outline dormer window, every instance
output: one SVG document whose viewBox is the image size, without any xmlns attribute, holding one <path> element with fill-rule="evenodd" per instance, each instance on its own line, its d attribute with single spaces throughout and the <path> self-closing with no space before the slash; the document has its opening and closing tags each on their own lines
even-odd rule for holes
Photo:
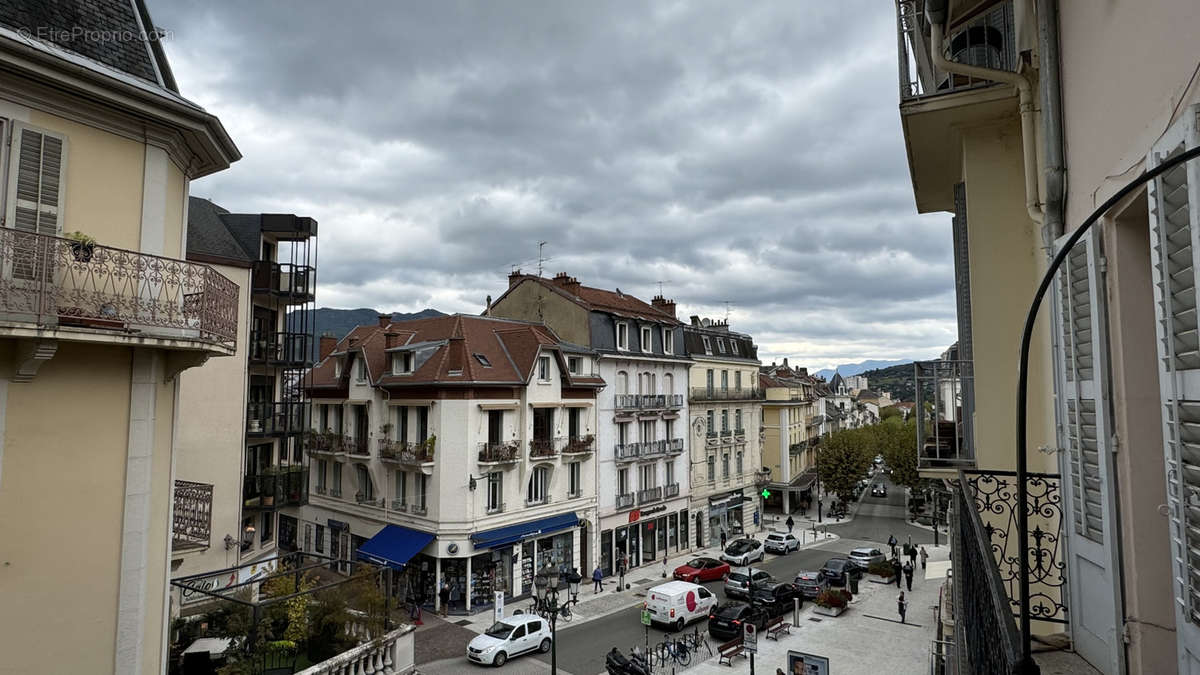
<svg viewBox="0 0 1200 675">
<path fill-rule="evenodd" d="M 717 337 L 717 346 L 720 354 L 726 354 L 726 346 L 723 338 Z"/>
<path fill-rule="evenodd" d="M 616 345 L 618 350 L 629 350 L 629 345 L 628 324 L 624 323 L 616 323 Z"/>
<path fill-rule="evenodd" d="M 538 360 L 538 377 L 539 381 L 544 382 L 550 381 L 550 356 L 540 356 Z"/>
<path fill-rule="evenodd" d="M 367 368 L 365 359 L 360 357 L 357 361 L 356 376 L 357 381 L 364 382 L 367 380 Z"/>
<path fill-rule="evenodd" d="M 568 365 L 568 372 L 573 375 L 579 375 L 583 372 L 582 357 L 568 357 L 567 361 Z"/>
<path fill-rule="evenodd" d="M 335 377 L 340 378 L 343 369 L 342 366 L 342 358 L 335 359 Z"/>
<path fill-rule="evenodd" d="M 669 354 L 673 354 L 673 341 L 674 333 L 672 329 L 664 327 L 662 330 L 663 346 L 664 353 Z"/>
<path fill-rule="evenodd" d="M 702 336 L 702 340 L 705 354 L 710 356 L 713 352 L 710 340 L 708 336 Z"/>
<path fill-rule="evenodd" d="M 738 343 L 735 339 L 731 339 L 728 344 L 731 355 L 738 356 L 739 354 Z"/>
<path fill-rule="evenodd" d="M 652 329 L 648 326 L 643 326 L 640 331 L 641 337 L 641 350 L 644 352 L 648 352 L 652 351 Z"/>
<path fill-rule="evenodd" d="M 393 360 L 394 374 L 411 374 L 414 369 L 414 356 L 412 352 L 401 352 L 394 355 Z"/>
</svg>

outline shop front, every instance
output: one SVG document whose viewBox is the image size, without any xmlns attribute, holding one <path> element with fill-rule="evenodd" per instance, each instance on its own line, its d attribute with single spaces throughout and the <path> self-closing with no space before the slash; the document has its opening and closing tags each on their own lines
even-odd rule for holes
<svg viewBox="0 0 1200 675">
<path fill-rule="evenodd" d="M 629 511 L 605 519 L 601 522 L 600 551 L 600 568 L 606 576 L 617 573 L 619 561 L 624 557 L 628 569 L 659 562 L 665 557 L 672 557 L 690 550 L 688 510 L 686 501 L 680 500 L 674 503 L 659 504 Z"/>
<path fill-rule="evenodd" d="M 720 542 L 723 532 L 727 540 L 731 540 L 744 534 L 744 522 L 743 504 L 748 500 L 744 497 L 742 489 L 708 498 L 708 516 L 709 542 Z"/>
</svg>

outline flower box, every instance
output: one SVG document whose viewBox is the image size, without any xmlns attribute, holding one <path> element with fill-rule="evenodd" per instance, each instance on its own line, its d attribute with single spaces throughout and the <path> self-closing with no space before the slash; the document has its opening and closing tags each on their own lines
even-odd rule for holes
<svg viewBox="0 0 1200 675">
<path fill-rule="evenodd" d="M 836 617 L 846 611 L 846 607 L 824 607 L 817 605 L 814 608 L 814 613 L 826 616 Z"/>
</svg>

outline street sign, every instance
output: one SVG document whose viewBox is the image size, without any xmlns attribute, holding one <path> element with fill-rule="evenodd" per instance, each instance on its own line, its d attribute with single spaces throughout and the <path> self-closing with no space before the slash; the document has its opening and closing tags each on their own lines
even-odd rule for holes
<svg viewBox="0 0 1200 675">
<path fill-rule="evenodd" d="M 504 591 L 494 591 L 494 622 L 500 622 L 504 617 Z"/>
<path fill-rule="evenodd" d="M 757 627 L 752 623 L 748 621 L 743 624 L 743 647 L 746 652 L 753 654 L 757 652 Z"/>
<path fill-rule="evenodd" d="M 770 497 L 771 493 L 768 489 L 764 488 L 761 493 L 761 496 L 765 499 Z"/>
<path fill-rule="evenodd" d="M 641 615 L 641 623 L 645 626 L 650 626 L 652 622 L 651 619 L 651 612 L 647 609 L 643 608 Z"/>
</svg>

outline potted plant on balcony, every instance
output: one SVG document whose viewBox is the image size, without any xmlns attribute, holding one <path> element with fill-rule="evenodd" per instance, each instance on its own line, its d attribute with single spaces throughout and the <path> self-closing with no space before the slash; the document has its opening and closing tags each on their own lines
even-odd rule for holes
<svg viewBox="0 0 1200 675">
<path fill-rule="evenodd" d="M 815 601 L 816 607 L 813 612 L 824 615 L 834 617 L 838 616 L 845 611 L 852 597 L 849 592 L 843 589 L 827 589 L 819 594 Z"/>
<path fill-rule="evenodd" d="M 66 238 L 71 240 L 71 247 L 74 259 L 79 262 L 86 263 L 91 261 L 96 243 L 95 239 L 79 231 L 74 231 L 67 234 Z"/>
<path fill-rule="evenodd" d="M 275 499 L 276 478 L 279 473 L 279 467 L 272 465 L 264 468 L 260 473 L 260 476 L 269 477 L 260 488 L 261 502 L 263 506 L 273 506 Z"/>
</svg>

